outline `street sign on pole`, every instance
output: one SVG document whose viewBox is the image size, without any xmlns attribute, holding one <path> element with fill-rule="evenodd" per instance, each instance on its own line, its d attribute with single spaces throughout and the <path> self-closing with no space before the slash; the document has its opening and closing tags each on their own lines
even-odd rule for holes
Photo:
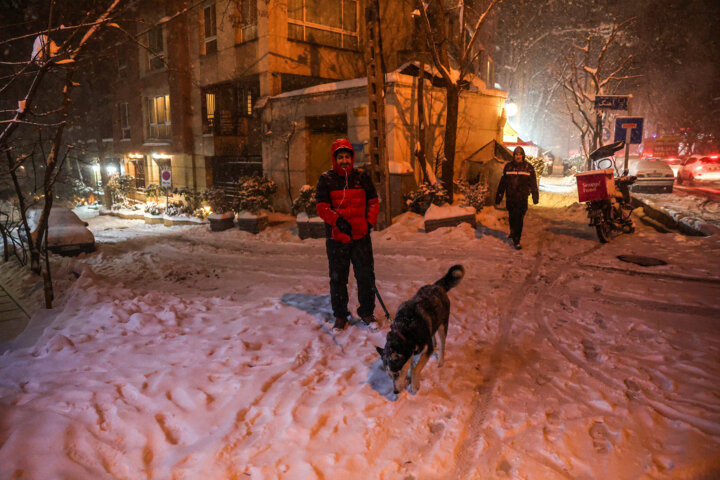
<svg viewBox="0 0 720 480">
<path fill-rule="evenodd" d="M 615 120 L 615 132 L 614 141 L 626 140 L 628 144 L 638 144 L 642 143 L 642 138 L 644 118 L 642 117 L 617 117 Z M 628 134 L 629 132 L 629 141 L 627 141 Z"/>
<path fill-rule="evenodd" d="M 623 175 L 628 175 L 629 152 L 630 144 L 638 144 L 642 143 L 643 125 L 644 121 L 643 117 L 617 117 L 615 127 L 615 142 L 623 140 L 625 141 L 625 150 Z"/>
<path fill-rule="evenodd" d="M 160 177 L 161 181 L 161 185 L 162 187 L 171 188 L 172 186 L 172 176 L 171 171 L 169 167 L 162 167 L 161 170 Z"/>
<path fill-rule="evenodd" d="M 595 109 L 602 110 L 628 110 L 628 105 L 631 95 L 596 95 L 594 102 Z"/>
</svg>

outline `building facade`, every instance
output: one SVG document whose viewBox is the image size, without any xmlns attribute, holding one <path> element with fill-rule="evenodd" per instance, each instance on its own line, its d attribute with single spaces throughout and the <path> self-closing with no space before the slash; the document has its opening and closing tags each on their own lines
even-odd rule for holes
<svg viewBox="0 0 720 480">
<path fill-rule="evenodd" d="M 318 85 L 365 77 L 364 53 L 366 0 L 219 0 L 196 3 L 180 0 L 145 0 L 129 13 L 123 27 L 133 38 L 116 44 L 106 110 L 111 111 L 112 137 L 103 139 L 101 156 L 135 178 L 140 200 L 145 186 L 159 182 L 162 169 L 171 171 L 173 188 L 185 187 L 198 191 L 211 186 L 229 187 L 241 174 L 266 174 L 282 185 L 279 191 L 295 192 L 318 175 L 319 163 L 313 159 L 324 154 L 322 146 L 334 135 L 348 137 L 361 148 L 367 137 L 367 99 L 360 90 L 343 98 L 327 97 L 325 106 L 314 107 L 297 119 L 290 110 L 278 114 L 278 108 L 297 109 L 299 103 L 273 100 L 285 94 Z M 385 67 L 390 71 L 419 56 L 417 20 L 413 19 L 414 2 L 386 0 L 380 2 Z M 476 76 L 492 91 L 492 59 L 483 52 L 476 61 Z M 389 144 L 391 159 L 412 161 L 411 147 Z M 504 97 L 493 93 L 486 109 L 495 120 Z M 412 109 L 411 102 L 397 102 L 389 113 L 403 119 L 409 113 L 398 110 L 400 104 Z M 277 165 L 278 160 L 292 163 L 292 174 Z M 290 208 L 286 200 L 279 198 L 277 207 Z M 388 128 L 395 128 L 396 118 L 388 119 Z M 315 132 L 312 136 L 301 133 L 308 129 Z"/>
</svg>

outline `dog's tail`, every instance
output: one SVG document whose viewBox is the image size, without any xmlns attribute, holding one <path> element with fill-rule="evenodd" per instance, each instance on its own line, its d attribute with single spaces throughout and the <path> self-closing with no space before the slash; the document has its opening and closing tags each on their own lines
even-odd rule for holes
<svg viewBox="0 0 720 480">
<path fill-rule="evenodd" d="M 448 291 L 459 284 L 465 273 L 464 267 L 461 265 L 453 265 L 448 271 L 442 278 L 435 282 L 435 285 L 437 285 Z"/>
</svg>

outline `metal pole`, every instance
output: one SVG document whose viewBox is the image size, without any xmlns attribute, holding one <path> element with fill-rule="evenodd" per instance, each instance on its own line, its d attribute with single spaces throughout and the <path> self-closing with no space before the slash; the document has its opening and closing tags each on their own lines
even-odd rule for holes
<svg viewBox="0 0 720 480">
<path fill-rule="evenodd" d="M 627 175 L 629 171 L 628 167 L 629 159 L 629 153 L 631 136 L 632 128 L 626 128 L 626 143 L 625 148 L 624 165 L 623 176 Z"/>
</svg>

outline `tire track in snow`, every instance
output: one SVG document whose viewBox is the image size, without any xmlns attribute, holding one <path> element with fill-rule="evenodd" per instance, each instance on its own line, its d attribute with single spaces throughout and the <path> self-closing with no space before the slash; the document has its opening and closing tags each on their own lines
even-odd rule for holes
<svg viewBox="0 0 720 480">
<path fill-rule="evenodd" d="M 599 369 L 594 367 L 574 353 L 564 345 L 555 334 L 544 315 L 539 315 L 537 321 L 540 328 L 545 331 L 547 340 L 552 344 L 554 348 L 573 364 L 583 369 L 593 378 L 616 390 L 623 392 L 626 396 L 651 408 L 667 419 L 686 423 L 709 435 L 720 435 L 720 425 L 715 423 L 681 411 L 660 401 L 657 394 L 640 386 L 637 382 L 633 382 L 635 388 L 631 391 L 626 382 L 617 380 L 608 376 Z M 551 289 L 557 287 L 556 283 L 564 277 L 564 270 L 579 269 L 595 266 L 579 263 L 579 259 L 599 249 L 603 245 L 598 245 L 586 251 L 568 257 L 562 266 L 553 266 L 551 270 L 546 273 L 546 278 L 551 284 Z M 710 284 L 715 283 L 716 279 L 697 279 L 692 277 L 686 278 L 680 276 L 649 273 L 610 267 L 595 267 L 604 270 L 609 270 L 632 275 L 639 275 L 651 277 L 668 277 L 676 280 L 705 281 Z M 537 311 L 544 311 L 543 296 L 536 296 L 534 307 Z M 663 397 L 664 401 L 673 401 L 671 399 Z M 631 377 L 625 380 L 633 381 Z"/>
<path fill-rule="evenodd" d="M 497 338 L 490 359 L 490 369 L 487 377 L 484 382 L 476 387 L 476 395 L 470 407 L 471 411 L 470 417 L 466 423 L 466 434 L 458 448 L 457 459 L 454 470 L 447 478 L 470 478 L 470 474 L 476 465 L 475 460 L 478 454 L 478 449 L 483 433 L 482 427 L 486 420 L 491 401 L 498 382 L 498 377 L 502 367 L 502 361 L 516 314 L 523 304 L 527 302 L 531 296 L 537 296 L 537 288 L 533 287 L 539 277 L 540 267 L 548 261 L 543 258 L 545 238 L 542 237 L 530 271 L 523 280 L 503 302 L 513 307 L 503 311 L 499 321 L 500 325 Z M 499 448 L 499 443 L 495 443 L 495 449 Z"/>
</svg>

